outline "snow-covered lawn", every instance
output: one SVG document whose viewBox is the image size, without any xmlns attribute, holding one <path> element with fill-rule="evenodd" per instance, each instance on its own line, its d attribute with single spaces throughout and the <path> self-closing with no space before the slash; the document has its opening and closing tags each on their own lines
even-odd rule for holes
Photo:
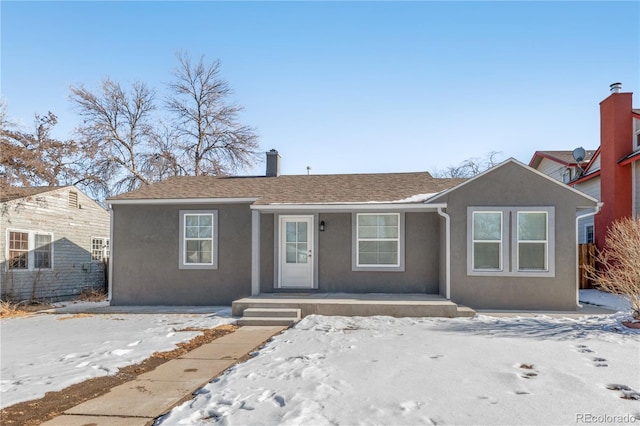
<svg viewBox="0 0 640 426">
<path fill-rule="evenodd" d="M 471 319 L 405 318 L 375 317 L 363 318 L 310 316 L 271 341 L 248 362 L 236 366 L 201 390 L 195 398 L 174 409 L 157 423 L 163 426 L 211 424 L 240 425 L 387 425 L 500 424 L 509 425 L 598 423 L 623 424 L 640 423 L 640 331 L 627 329 L 619 323 L 629 315 L 619 314 L 575 319 L 542 316 L 506 318 L 479 316 Z M 584 300 L 608 306 L 624 307 L 617 298 L 592 292 L 585 293 Z"/>
<path fill-rule="evenodd" d="M 222 307 L 209 314 L 99 314 L 94 315 L 50 314 L 41 313 L 29 317 L 2 319 L 0 326 L 0 409 L 19 402 L 40 398 L 47 392 L 60 390 L 70 385 L 92 378 L 117 373 L 118 368 L 141 362 L 155 352 L 175 349 L 177 343 L 187 341 L 202 333 L 195 331 L 178 331 L 187 328 L 212 328 L 218 325 L 234 322 L 229 307 Z"/>
</svg>

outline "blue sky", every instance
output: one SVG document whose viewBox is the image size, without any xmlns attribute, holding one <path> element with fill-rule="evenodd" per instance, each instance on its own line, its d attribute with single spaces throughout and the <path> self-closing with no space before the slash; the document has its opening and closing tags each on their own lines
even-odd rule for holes
<svg viewBox="0 0 640 426">
<path fill-rule="evenodd" d="M 257 128 L 262 150 L 277 148 L 283 157 L 282 173 L 304 174 L 308 165 L 315 174 L 418 171 L 438 169 L 495 151 L 527 163 L 537 149 L 595 148 L 599 143 L 599 102 L 609 95 L 609 84 L 621 80 L 624 91 L 635 92 L 634 106 L 640 106 L 640 2 L 126 2 L 18 2 L 0 1 L 1 25 L 0 89 L 12 119 L 31 126 L 34 113 L 54 112 L 60 118 L 56 136 L 69 139 L 79 119 L 68 99 L 70 85 L 83 84 L 93 90 L 107 76 L 126 85 L 140 79 L 156 90 L 161 101 L 179 50 L 222 61 L 222 75 L 234 90 L 232 100 L 244 106 L 242 121 Z M 264 163 L 245 173 L 263 174 Z"/>
</svg>

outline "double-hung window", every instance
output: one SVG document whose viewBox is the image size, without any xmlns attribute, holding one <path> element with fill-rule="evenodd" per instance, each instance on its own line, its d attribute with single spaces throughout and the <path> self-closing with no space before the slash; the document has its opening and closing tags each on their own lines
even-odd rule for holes
<svg viewBox="0 0 640 426">
<path fill-rule="evenodd" d="M 50 234 L 34 234 L 34 269 L 50 269 L 52 264 L 51 253 L 52 252 L 51 248 L 52 238 Z"/>
<path fill-rule="evenodd" d="M 9 242 L 8 246 L 9 250 L 9 269 L 28 269 L 28 240 L 29 234 L 26 232 L 9 232 Z"/>
<path fill-rule="evenodd" d="M 473 237 L 472 248 L 473 270 L 493 270 L 498 271 L 502 270 L 503 259 L 502 252 L 503 228 L 502 230 L 503 218 L 503 212 L 499 211 L 475 211 L 473 214 Z"/>
<path fill-rule="evenodd" d="M 555 228 L 554 207 L 468 207 L 468 262 L 467 275 L 510 276 L 555 276 L 555 243 L 552 232 Z"/>
<path fill-rule="evenodd" d="M 545 211 L 518 211 L 517 214 L 517 271 L 548 271 L 548 213 Z"/>
<path fill-rule="evenodd" d="M 217 211 L 213 210 L 206 211 L 200 210 L 188 211 L 190 210 L 180 210 L 180 256 L 179 265 L 180 269 L 217 269 Z"/>
<path fill-rule="evenodd" d="M 7 232 L 8 269 L 15 270 L 53 269 L 53 235 L 50 233 L 34 231 L 10 231 Z"/>
<path fill-rule="evenodd" d="M 355 213 L 354 238 L 354 270 L 404 270 L 404 264 L 403 235 L 404 231 L 403 222 L 403 214 L 399 213 Z"/>
</svg>

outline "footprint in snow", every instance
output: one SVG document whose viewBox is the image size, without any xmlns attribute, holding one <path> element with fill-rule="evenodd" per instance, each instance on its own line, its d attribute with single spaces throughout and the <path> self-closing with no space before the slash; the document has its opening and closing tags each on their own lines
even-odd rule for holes
<svg viewBox="0 0 640 426">
<path fill-rule="evenodd" d="M 607 360 L 603 358 L 598 357 L 594 357 L 593 359 L 595 367 L 608 367 Z"/>
<path fill-rule="evenodd" d="M 618 391 L 622 392 L 621 393 L 620 399 L 631 400 L 640 400 L 640 392 L 638 392 L 626 385 L 618 384 L 610 384 L 606 386 L 608 390 Z"/>
<path fill-rule="evenodd" d="M 585 345 L 577 345 L 578 351 L 581 353 L 593 353 L 594 351 L 589 348 Z"/>
<path fill-rule="evenodd" d="M 524 372 L 521 376 L 522 378 L 529 379 L 537 376 L 538 374 L 539 373 L 535 372 L 534 365 L 532 364 L 526 364 L 524 363 L 519 365 L 519 368 L 525 370 L 529 370 L 531 371 Z"/>
<path fill-rule="evenodd" d="M 274 403 L 280 407 L 285 407 L 286 405 L 285 398 L 279 395 L 275 395 L 273 399 Z"/>
</svg>

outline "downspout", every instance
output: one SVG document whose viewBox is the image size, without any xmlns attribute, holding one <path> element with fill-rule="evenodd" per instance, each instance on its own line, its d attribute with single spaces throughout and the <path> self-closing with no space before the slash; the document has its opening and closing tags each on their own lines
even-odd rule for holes
<svg viewBox="0 0 640 426">
<path fill-rule="evenodd" d="M 598 202 L 594 211 L 592 212 L 577 216 L 576 219 L 575 232 L 576 230 L 576 304 L 579 309 L 583 307 L 579 302 L 579 282 L 580 276 L 579 265 L 577 261 L 579 260 L 579 222 L 581 219 L 593 216 L 599 213 L 604 203 L 602 202 Z"/>
<path fill-rule="evenodd" d="M 450 275 L 451 268 L 450 255 L 450 216 L 444 212 L 442 207 L 438 207 L 438 214 L 445 218 L 445 276 L 445 295 L 446 299 L 451 300 L 450 291 L 450 286 L 451 282 Z"/>
<path fill-rule="evenodd" d="M 109 305 L 111 304 L 112 296 L 113 274 L 113 254 L 114 242 L 113 238 L 114 222 L 114 213 L 113 208 L 112 206 L 109 207 L 110 225 L 109 248 L 108 281 L 108 299 Z"/>
</svg>

